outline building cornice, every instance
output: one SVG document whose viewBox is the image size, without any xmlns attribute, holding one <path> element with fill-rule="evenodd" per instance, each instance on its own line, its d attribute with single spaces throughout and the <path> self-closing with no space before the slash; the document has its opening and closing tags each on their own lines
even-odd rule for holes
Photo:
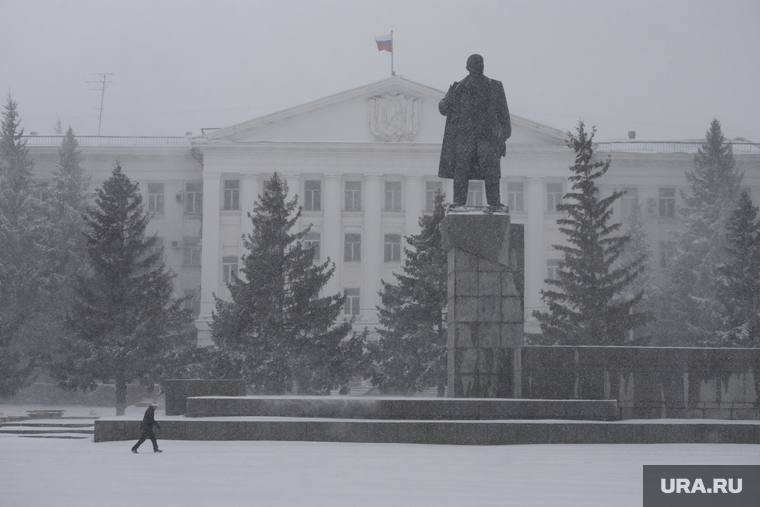
<svg viewBox="0 0 760 507">
<path fill-rule="evenodd" d="M 88 147 L 106 147 L 110 148 L 117 147 L 165 148 L 169 147 L 184 148 L 186 149 L 191 147 L 190 138 L 186 137 L 182 137 L 158 136 L 154 137 L 138 136 L 75 136 L 75 137 L 80 148 Z M 54 136 L 22 136 L 22 140 L 28 148 L 47 147 L 60 147 L 65 136 L 61 135 Z"/>
<path fill-rule="evenodd" d="M 306 142 L 276 141 L 255 141 L 249 142 L 227 141 L 205 141 L 193 140 L 193 148 L 205 153 L 216 152 L 256 153 L 269 152 L 353 153 L 360 154 L 370 154 L 375 153 L 390 154 L 394 153 L 405 154 L 440 152 L 442 143 L 423 143 L 401 142 L 396 143 L 374 142 Z M 551 145 L 545 145 L 511 144 L 507 141 L 507 157 L 512 153 L 563 153 L 568 152 L 567 146 Z"/>
</svg>

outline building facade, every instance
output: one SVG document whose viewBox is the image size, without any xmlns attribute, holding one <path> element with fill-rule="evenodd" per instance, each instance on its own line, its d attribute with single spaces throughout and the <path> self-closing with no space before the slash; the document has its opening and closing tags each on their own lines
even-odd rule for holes
<svg viewBox="0 0 760 507">
<path fill-rule="evenodd" d="M 269 178 L 277 172 L 304 209 L 297 228 L 311 227 L 306 240 L 316 247 L 316 261 L 330 260 L 336 264 L 335 274 L 324 289 L 326 294 L 346 293 L 345 318 L 353 319 L 356 330 L 368 328 L 372 337 L 378 324 L 376 306 L 380 304 L 381 279 L 393 283 L 404 262 L 405 237 L 419 232 L 418 217 L 431 210 L 435 191 L 443 191 L 450 201 L 453 183 L 436 177 L 445 120 L 437 109 L 444 92 L 395 76 L 382 81 L 193 138 L 79 138 L 85 169 L 92 175 L 95 188 L 107 178 L 118 159 L 124 173 L 140 184 L 148 211 L 154 214 L 149 231 L 162 238 L 167 265 L 178 275 L 175 281 L 177 296 L 192 295 L 201 345 L 211 345 L 208 327 L 214 307 L 214 296 L 230 297 L 225 283 L 237 275 L 243 250 L 242 236 L 251 232 L 252 224 L 248 216 Z M 513 133 L 502 162 L 501 200 L 509 206 L 513 222 L 525 225 L 525 331 L 539 331 L 531 311 L 545 308 L 539 295 L 546 279 L 554 276 L 560 256 L 553 246 L 564 241 L 555 221 L 562 215 L 555 209 L 568 189 L 567 177 L 575 155 L 566 145 L 567 133 L 512 115 Z M 624 142 L 598 144 L 597 155 L 612 158 L 610 170 L 599 183 L 602 194 L 625 189 L 628 194 L 616 203 L 615 217 L 624 223 L 629 219 L 637 202 L 641 208 L 655 255 L 651 262 L 654 269 L 666 269 L 674 245 L 673 234 L 679 229 L 678 208 L 682 205 L 680 192 L 689 188 L 684 173 L 693 170 L 693 156 L 700 143 L 662 143 Z M 760 146 L 741 142 L 734 145 L 735 156 L 745 175 L 744 184 L 755 200 L 760 198 Z M 37 179 L 48 180 L 55 166 L 60 137 L 29 137 L 29 145 Z M 485 204 L 483 182 L 471 182 L 468 205 Z"/>
</svg>

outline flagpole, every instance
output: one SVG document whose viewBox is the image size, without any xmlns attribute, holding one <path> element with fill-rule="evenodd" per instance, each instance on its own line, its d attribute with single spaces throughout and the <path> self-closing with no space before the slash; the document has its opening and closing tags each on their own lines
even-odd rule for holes
<svg viewBox="0 0 760 507">
<path fill-rule="evenodd" d="M 393 43 L 393 30 L 391 30 L 391 75 L 395 77 L 394 64 L 393 60 L 394 48 L 395 50 Z"/>
</svg>

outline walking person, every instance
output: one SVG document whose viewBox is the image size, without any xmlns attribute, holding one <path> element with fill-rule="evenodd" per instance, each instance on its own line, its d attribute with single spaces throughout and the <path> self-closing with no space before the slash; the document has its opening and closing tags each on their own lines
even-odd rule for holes
<svg viewBox="0 0 760 507">
<path fill-rule="evenodd" d="M 146 411 L 143 419 L 141 423 L 141 436 L 138 442 L 131 449 L 133 453 L 138 453 L 137 449 L 146 439 L 150 439 L 153 445 L 153 451 L 159 453 L 163 451 L 158 448 L 156 437 L 153 428 L 154 426 L 160 429 L 160 425 L 155 421 L 154 414 L 158 406 L 159 405 L 154 402 L 149 405 Z"/>
</svg>

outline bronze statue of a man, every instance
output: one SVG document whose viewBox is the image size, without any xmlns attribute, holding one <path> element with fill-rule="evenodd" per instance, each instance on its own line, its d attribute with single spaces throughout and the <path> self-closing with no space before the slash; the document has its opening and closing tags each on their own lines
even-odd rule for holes
<svg viewBox="0 0 760 507">
<path fill-rule="evenodd" d="M 475 54 L 468 58 L 466 68 L 470 73 L 464 79 L 451 85 L 446 95 L 439 103 L 439 112 L 447 117 L 438 174 L 442 178 L 454 178 L 454 192 L 453 205 L 462 207 L 466 204 L 469 180 L 485 180 L 486 194 L 488 205 L 492 207 L 501 207 L 499 182 L 501 177 L 500 166 L 500 158 L 506 154 L 505 142 L 511 135 L 511 125 L 508 107 L 502 82 L 483 76 L 484 64 L 482 56 Z"/>
</svg>

